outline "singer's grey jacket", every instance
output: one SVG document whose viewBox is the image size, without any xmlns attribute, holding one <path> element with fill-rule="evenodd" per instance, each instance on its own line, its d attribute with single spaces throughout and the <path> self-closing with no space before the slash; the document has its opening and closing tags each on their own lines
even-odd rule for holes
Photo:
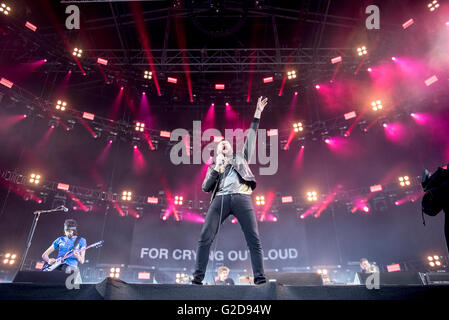
<svg viewBox="0 0 449 320">
<path fill-rule="evenodd" d="M 246 139 L 242 152 L 233 154 L 233 157 L 229 162 L 237 172 L 242 179 L 250 186 L 253 191 L 256 187 L 256 181 L 254 175 L 249 167 L 248 162 L 254 152 L 255 148 L 257 132 L 260 120 L 257 118 L 253 118 Z M 221 175 L 215 170 L 213 165 L 210 165 L 209 167 L 202 185 L 203 192 L 212 192 L 210 203 L 214 199 L 217 189 Z"/>
</svg>

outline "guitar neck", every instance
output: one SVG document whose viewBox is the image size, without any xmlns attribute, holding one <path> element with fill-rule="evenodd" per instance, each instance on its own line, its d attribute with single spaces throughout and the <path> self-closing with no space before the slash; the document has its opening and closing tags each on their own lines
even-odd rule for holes
<svg viewBox="0 0 449 320">
<path fill-rule="evenodd" d="M 70 249 L 72 250 L 66 254 L 63 259 L 64 260 L 74 255 L 75 250 L 74 249 Z M 97 243 L 95 244 L 93 244 L 87 247 L 84 247 L 79 250 L 80 251 L 84 251 L 93 247 L 99 244 Z"/>
</svg>

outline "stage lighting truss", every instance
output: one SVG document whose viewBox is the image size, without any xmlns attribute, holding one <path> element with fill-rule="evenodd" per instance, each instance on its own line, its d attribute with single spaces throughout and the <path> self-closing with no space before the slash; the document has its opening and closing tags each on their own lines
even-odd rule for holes
<svg viewBox="0 0 449 320">
<path fill-rule="evenodd" d="M 2 13 L 6 15 L 9 15 L 11 10 L 11 8 L 5 4 L 3 2 L 0 7 L 0 13 Z"/>
<path fill-rule="evenodd" d="M 177 194 L 174 199 L 175 199 L 174 202 L 175 205 L 182 205 L 183 203 L 183 196 L 179 196 Z"/>
<path fill-rule="evenodd" d="M 2 261 L 4 265 L 11 265 L 15 264 L 17 257 L 17 255 L 13 253 L 6 253 L 3 257 L 3 261 Z"/>
<path fill-rule="evenodd" d="M 265 205 L 265 200 L 264 196 L 256 196 L 256 205 L 259 206 Z"/>
<path fill-rule="evenodd" d="M 41 177 L 41 176 L 42 175 L 33 173 L 30 175 L 29 182 L 30 183 L 36 185 L 40 183 Z"/>
<path fill-rule="evenodd" d="M 65 101 L 59 100 L 58 99 L 56 106 L 55 106 L 57 110 L 64 111 L 65 111 L 67 107 L 67 103 Z"/>
<path fill-rule="evenodd" d="M 132 192 L 128 191 L 124 191 L 123 190 L 121 199 L 124 201 L 131 201 L 132 199 Z"/>
<path fill-rule="evenodd" d="M 144 73 L 144 79 L 151 80 L 152 78 L 152 73 L 151 71 L 147 71 L 147 69 Z"/>
<path fill-rule="evenodd" d="M 109 276 L 110 278 L 114 278 L 118 279 L 120 276 L 120 268 L 118 267 L 112 267 L 111 269 L 110 267 L 110 272 Z"/>
<path fill-rule="evenodd" d="M 430 267 L 435 268 L 441 267 L 442 264 L 441 261 L 440 257 L 438 255 L 434 255 L 432 256 L 428 256 L 427 259 L 428 263 Z"/>
<path fill-rule="evenodd" d="M 309 191 L 308 193 L 307 191 L 306 197 L 307 195 L 307 200 L 311 202 L 317 201 L 318 200 L 318 196 L 316 191 Z"/>
<path fill-rule="evenodd" d="M 362 56 L 367 54 L 367 48 L 364 46 L 357 48 L 357 52 L 359 56 Z"/>
<path fill-rule="evenodd" d="M 73 56 L 80 58 L 82 57 L 83 50 L 78 48 L 74 48 L 73 52 Z"/>
<path fill-rule="evenodd" d="M 297 132 L 302 132 L 304 129 L 304 127 L 302 123 L 300 122 L 296 123 L 294 123 L 293 126 L 294 132 L 299 133 Z"/>
<path fill-rule="evenodd" d="M 400 186 L 403 187 L 410 186 L 411 184 L 410 180 L 408 176 L 403 176 L 398 178 Z"/>
<path fill-rule="evenodd" d="M 289 80 L 296 79 L 296 71 L 294 70 L 289 71 L 287 73 L 287 77 Z"/>
<path fill-rule="evenodd" d="M 432 12 L 434 11 L 440 6 L 437 0 L 435 0 L 429 3 L 428 4 L 427 6 L 430 11 Z"/>
<path fill-rule="evenodd" d="M 137 122 L 135 127 L 135 131 L 142 132 L 143 132 L 145 127 L 145 123 L 139 122 Z"/>
<path fill-rule="evenodd" d="M 371 103 L 372 110 L 375 111 L 379 111 L 383 109 L 383 106 L 381 100 L 376 100 Z"/>
</svg>

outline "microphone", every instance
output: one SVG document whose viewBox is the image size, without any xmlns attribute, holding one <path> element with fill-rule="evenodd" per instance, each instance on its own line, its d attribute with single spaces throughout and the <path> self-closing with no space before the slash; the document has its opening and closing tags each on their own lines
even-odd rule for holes
<svg viewBox="0 0 449 320">
<path fill-rule="evenodd" d="M 69 209 L 67 207 L 63 206 L 62 205 L 62 209 L 64 212 L 68 212 Z"/>
</svg>

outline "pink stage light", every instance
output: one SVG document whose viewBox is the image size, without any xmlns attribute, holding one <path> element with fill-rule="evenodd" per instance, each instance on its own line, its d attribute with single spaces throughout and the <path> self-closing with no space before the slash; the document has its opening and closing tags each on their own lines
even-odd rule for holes
<svg viewBox="0 0 449 320">
<path fill-rule="evenodd" d="M 268 83 L 273 82 L 273 77 L 272 76 L 270 77 L 263 78 L 263 83 Z"/>
<path fill-rule="evenodd" d="M 158 204 L 158 198 L 156 197 L 148 197 L 147 199 L 147 203 L 154 204 Z"/>
<path fill-rule="evenodd" d="M 160 131 L 160 136 L 163 137 L 170 138 L 171 136 L 171 132 L 169 131 Z"/>
<path fill-rule="evenodd" d="M 297 90 L 296 92 L 295 90 L 294 95 L 297 96 L 298 94 Z"/>
<path fill-rule="evenodd" d="M 34 32 L 37 30 L 37 27 L 31 23 L 27 21 L 25 25 L 26 27 Z"/>
<path fill-rule="evenodd" d="M 89 120 L 94 120 L 95 116 L 95 115 L 90 113 L 84 112 L 82 117 Z"/>
<path fill-rule="evenodd" d="M 167 78 L 167 82 L 176 84 L 178 80 L 177 78 L 169 77 Z"/>
<path fill-rule="evenodd" d="M 1 84 L 9 88 L 12 88 L 14 84 L 14 83 L 4 78 L 1 78 L 0 83 Z"/>
<path fill-rule="evenodd" d="M 318 91 L 320 89 L 320 85 L 316 84 L 318 85 L 315 85 L 315 87 Z"/>
<path fill-rule="evenodd" d="M 69 185 L 67 184 L 62 183 L 58 183 L 57 188 L 57 189 L 67 191 L 69 190 Z"/>
<path fill-rule="evenodd" d="M 238 222 L 237 218 L 233 218 L 231 221 L 232 224 L 234 224 Z"/>
<path fill-rule="evenodd" d="M 218 90 L 224 90 L 225 89 L 225 85 L 223 84 L 215 84 L 215 89 Z"/>
<path fill-rule="evenodd" d="M 98 58 L 97 61 L 97 63 L 101 64 L 106 66 L 108 64 L 108 60 L 100 58 Z"/>
<path fill-rule="evenodd" d="M 373 192 L 377 192 L 382 191 L 382 185 L 379 184 L 377 185 L 370 186 L 370 191 Z"/>
<path fill-rule="evenodd" d="M 368 72 L 372 72 L 372 68 L 370 67 L 368 67 L 367 70 Z"/>
<path fill-rule="evenodd" d="M 435 75 L 425 80 L 426 87 L 427 86 L 429 86 L 434 83 L 438 81 L 438 79 Z"/>
<path fill-rule="evenodd" d="M 409 20 L 402 24 L 402 26 L 404 30 L 410 26 L 414 23 L 414 19 L 409 19 Z"/>
<path fill-rule="evenodd" d="M 363 209 L 364 212 L 367 213 L 370 211 L 369 207 L 368 206 L 364 206 Z"/>
<path fill-rule="evenodd" d="M 342 57 L 340 56 L 336 57 L 331 59 L 332 64 L 334 64 L 342 61 Z"/>
<path fill-rule="evenodd" d="M 394 61 L 398 60 L 395 58 L 397 57 L 395 57 L 390 58 Z"/>
<path fill-rule="evenodd" d="M 357 115 L 356 111 L 352 111 L 352 112 L 347 113 L 344 115 L 345 119 L 345 120 L 349 120 L 357 117 Z"/>
<path fill-rule="evenodd" d="M 431 121 L 431 117 L 429 114 L 423 113 L 412 113 L 410 114 L 414 121 L 420 125 L 424 125 Z"/>
<path fill-rule="evenodd" d="M 150 272 L 138 272 L 138 279 L 141 280 L 150 280 Z"/>
<path fill-rule="evenodd" d="M 401 271 L 401 269 L 400 264 L 395 264 L 391 265 L 387 265 L 387 271 L 390 272 L 396 272 Z"/>
</svg>

